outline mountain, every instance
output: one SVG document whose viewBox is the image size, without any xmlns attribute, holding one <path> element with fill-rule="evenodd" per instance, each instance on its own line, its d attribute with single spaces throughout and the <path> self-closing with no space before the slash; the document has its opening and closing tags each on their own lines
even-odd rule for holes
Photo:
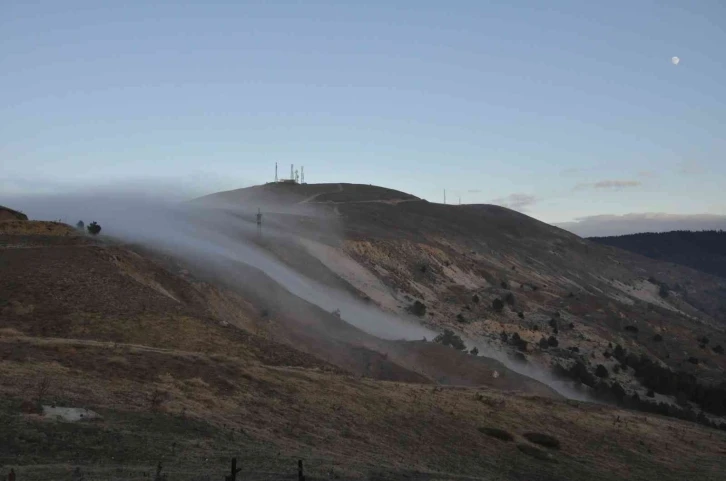
<svg viewBox="0 0 726 481">
<path fill-rule="evenodd" d="M 170 479 L 205 479 L 227 473 L 230 458 L 237 457 L 244 479 L 291 479 L 303 458 L 308 479 L 685 479 L 715 479 L 722 468 L 722 434 L 702 424 L 719 421 L 718 415 L 696 409 L 697 401 L 658 392 L 654 396 L 674 416 L 697 419 L 701 424 L 582 400 L 611 395 L 624 406 L 642 408 L 632 396 L 645 391 L 635 372 L 656 369 L 643 361 L 643 354 L 704 388 L 723 379 L 723 357 L 713 350 L 724 336 L 717 277 L 600 246 L 506 209 L 490 206 L 450 206 L 431 204 L 404 193 L 376 187 L 346 184 L 296 185 L 270 184 L 196 199 L 170 217 L 146 219 L 136 211 L 128 239 L 117 216 L 104 219 L 102 236 L 89 236 L 59 222 L 0 221 L 0 416 L 0 463 L 27 479 L 63 478 L 144 479 L 160 464 Z M 682 275 L 684 288 L 663 299 L 648 277 L 657 275 L 662 284 Z M 590 379 L 601 363 L 610 377 Z M 698 356 L 700 363 L 681 362 L 685 355 Z M 545 347 L 539 346 L 540 337 L 557 338 Z M 262 229 L 255 228 L 257 209 L 262 213 Z M 615 356 L 626 366 L 615 373 Z M 650 340 L 656 329 L 663 341 Z"/>
<path fill-rule="evenodd" d="M 592 237 L 587 240 L 601 244 L 619 248 L 661 261 L 683 265 L 713 275 L 726 278 L 726 231 L 702 231 L 698 232 L 686 231 L 674 231 L 662 233 L 644 233 L 620 236 L 600 237 Z"/>
</svg>

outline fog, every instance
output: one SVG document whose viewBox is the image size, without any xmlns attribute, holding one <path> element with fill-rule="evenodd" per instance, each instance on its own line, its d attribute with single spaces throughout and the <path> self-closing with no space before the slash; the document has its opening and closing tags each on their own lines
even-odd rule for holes
<svg viewBox="0 0 726 481">
<path fill-rule="evenodd" d="M 263 214 L 263 237 L 267 240 L 282 239 L 289 240 L 296 233 L 273 226 L 278 224 L 266 222 L 265 214 L 299 214 L 316 217 L 316 228 L 328 231 L 329 235 L 337 235 L 336 221 L 323 211 L 316 211 L 309 206 L 299 209 L 294 205 L 274 203 L 259 204 L 234 203 L 207 198 L 202 202 L 181 202 L 185 195 L 179 190 L 158 195 L 149 194 L 147 190 L 128 188 L 99 191 L 83 194 L 70 194 L 0 197 L 0 204 L 23 211 L 33 220 L 61 220 L 72 225 L 81 219 L 87 224 L 96 220 L 102 227 L 102 237 L 139 244 L 168 253 L 191 264 L 204 265 L 206 270 L 223 278 L 238 261 L 260 270 L 291 293 L 329 312 L 339 309 L 343 320 L 369 334 L 387 340 L 409 340 L 432 339 L 437 333 L 423 326 L 413 318 L 407 319 L 383 311 L 360 300 L 349 293 L 326 286 L 297 272 L 258 246 L 254 241 L 258 234 L 254 215 L 259 208 Z M 588 395 L 571 384 L 557 379 L 544 369 L 513 360 L 504 352 L 480 340 L 465 339 L 468 348 L 478 347 L 480 354 L 497 360 L 513 371 L 544 383 L 568 398 L 593 401 Z"/>
<path fill-rule="evenodd" d="M 81 195 L 75 194 L 0 198 L 0 202 L 21 210 L 34 220 L 62 220 L 72 225 L 81 219 L 87 224 L 95 220 L 102 226 L 102 235 L 132 243 L 136 243 L 171 253 L 181 259 L 196 263 L 203 262 L 209 267 L 241 262 L 260 270 L 293 294 L 329 312 L 338 309 L 343 319 L 363 331 L 384 339 L 418 339 L 435 336 L 434 332 L 417 323 L 382 311 L 359 300 L 349 293 L 326 286 L 300 274 L 266 252 L 251 241 L 257 235 L 254 215 L 259 208 L 264 214 L 296 214 L 295 206 L 255 204 L 251 205 L 235 205 L 224 202 L 208 200 L 202 203 L 179 202 L 178 192 L 172 197 L 150 195 L 134 189 L 118 189 Z M 265 239 L 289 237 L 291 233 L 272 227 L 264 226 Z M 309 207 L 304 209 L 305 216 L 315 215 Z M 317 217 L 324 220 L 326 216 L 322 213 Z"/>
</svg>

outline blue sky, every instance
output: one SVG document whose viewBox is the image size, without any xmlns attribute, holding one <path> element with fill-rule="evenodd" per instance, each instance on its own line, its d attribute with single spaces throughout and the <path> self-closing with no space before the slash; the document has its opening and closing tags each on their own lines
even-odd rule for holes
<svg viewBox="0 0 726 481">
<path fill-rule="evenodd" d="M 3 1 L 0 10 L 0 194 L 57 191 L 141 179 L 158 179 L 205 193 L 272 180 L 276 160 L 286 174 L 290 163 L 305 166 L 307 182 L 361 182 L 396 188 L 439 202 L 445 187 L 452 201 L 506 204 L 550 223 L 595 215 L 658 212 L 677 214 L 726 214 L 726 4 L 720 0 L 596 2 L 552 1 L 185 2 Z M 680 65 L 671 64 L 671 56 L 681 57 Z"/>
</svg>

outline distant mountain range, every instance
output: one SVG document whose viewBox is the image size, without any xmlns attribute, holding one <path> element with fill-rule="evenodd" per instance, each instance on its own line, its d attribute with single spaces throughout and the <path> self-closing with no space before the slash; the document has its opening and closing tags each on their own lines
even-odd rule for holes
<svg viewBox="0 0 726 481">
<path fill-rule="evenodd" d="M 696 232 L 688 231 L 676 231 L 661 233 L 644 233 L 618 236 L 600 237 L 591 237 L 587 239 L 598 243 L 611 246 L 626 250 L 654 259 L 684 265 L 706 273 L 726 278 L 726 231 L 718 230 Z"/>
</svg>

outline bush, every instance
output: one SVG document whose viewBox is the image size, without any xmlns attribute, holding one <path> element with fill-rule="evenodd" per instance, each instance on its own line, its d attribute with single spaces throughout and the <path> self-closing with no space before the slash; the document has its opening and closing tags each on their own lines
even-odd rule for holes
<svg viewBox="0 0 726 481">
<path fill-rule="evenodd" d="M 624 329 L 629 332 L 636 333 L 636 335 L 639 331 L 638 327 L 637 327 L 633 325 L 629 325 L 624 327 Z"/>
<path fill-rule="evenodd" d="M 697 365 L 699 364 L 699 360 L 695 357 L 689 357 L 688 360 L 688 362 L 692 364 Z"/>
<path fill-rule="evenodd" d="M 474 347 L 470 350 L 470 354 L 474 356 L 477 356 L 479 352 L 478 348 Z"/>
<path fill-rule="evenodd" d="M 444 329 L 444 332 L 436 336 L 433 341 L 447 346 L 450 346 L 460 351 L 467 349 L 461 337 L 457 335 L 452 331 L 448 329 Z"/>
<path fill-rule="evenodd" d="M 656 397 L 653 389 L 649 389 L 647 392 L 646 396 L 652 398 Z"/>
<path fill-rule="evenodd" d="M 557 347 L 559 343 L 558 344 L 558 340 L 553 336 L 550 336 L 547 341 L 549 346 L 553 347 Z"/>
<path fill-rule="evenodd" d="M 546 338 L 542 337 L 539 342 L 539 347 L 544 350 L 548 348 L 549 346 L 548 340 Z"/>
<path fill-rule="evenodd" d="M 660 286 L 659 291 L 658 293 L 660 297 L 665 298 L 667 298 L 669 295 L 670 290 L 669 290 L 668 286 L 664 283 L 663 282 Z"/>
<path fill-rule="evenodd" d="M 609 377 L 609 373 L 607 369 L 604 365 L 600 364 L 596 367 L 595 373 L 596 375 L 597 376 L 601 378 L 605 378 Z"/>
<path fill-rule="evenodd" d="M 515 300 L 513 295 L 510 291 L 509 293 L 507 293 L 505 297 L 505 301 L 508 305 L 513 306 L 515 302 Z"/>
<path fill-rule="evenodd" d="M 532 432 L 527 432 L 522 435 L 529 441 L 535 444 L 554 449 L 560 449 L 560 441 L 553 436 L 547 434 Z"/>
<path fill-rule="evenodd" d="M 662 342 L 663 340 L 663 338 L 661 334 L 656 334 L 655 336 L 654 334 L 653 341 L 656 342 Z"/>
<path fill-rule="evenodd" d="M 81 231 L 85 231 L 85 225 L 83 221 L 81 220 L 80 219 L 76 225 L 77 230 Z"/>
<path fill-rule="evenodd" d="M 478 430 L 480 432 L 487 435 L 503 441 L 509 442 L 514 440 L 514 436 L 508 432 L 504 430 L 498 428 L 484 427 L 479 427 Z"/>
<path fill-rule="evenodd" d="M 101 226 L 94 221 L 92 223 L 87 226 L 87 230 L 91 235 L 95 235 L 99 234 L 101 230 Z"/>
<path fill-rule="evenodd" d="M 720 345 L 718 345 L 713 348 L 713 351 L 718 354 L 723 354 L 724 352 L 724 348 Z"/>
<path fill-rule="evenodd" d="M 504 304 L 501 299 L 497 298 L 495 298 L 492 302 L 492 307 L 496 312 L 500 312 L 504 309 Z"/>
<path fill-rule="evenodd" d="M 518 316 L 520 319 L 524 319 L 524 313 L 520 311 L 519 313 L 518 311 Z"/>
<path fill-rule="evenodd" d="M 466 323 L 467 321 L 465 317 L 464 317 L 462 313 L 460 313 L 456 315 L 456 320 L 461 323 Z"/>
<path fill-rule="evenodd" d="M 502 281 L 501 284 L 500 284 L 503 289 L 509 289 L 509 287 L 507 283 L 505 282 L 507 281 Z"/>
<path fill-rule="evenodd" d="M 417 300 L 409 307 L 409 311 L 415 315 L 421 317 L 426 314 L 426 305 L 421 302 Z"/>
<path fill-rule="evenodd" d="M 472 302 L 476 304 L 478 304 L 480 301 L 480 299 L 478 295 L 476 294 L 474 294 L 472 298 Z"/>
</svg>

